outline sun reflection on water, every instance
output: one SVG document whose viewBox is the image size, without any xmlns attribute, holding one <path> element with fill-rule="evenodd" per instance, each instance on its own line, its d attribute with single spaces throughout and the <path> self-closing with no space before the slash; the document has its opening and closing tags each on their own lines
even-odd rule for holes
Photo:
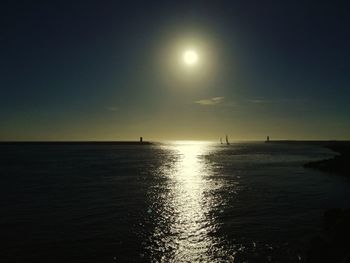
<svg viewBox="0 0 350 263">
<path fill-rule="evenodd" d="M 158 252 L 153 254 L 152 261 L 157 262 L 219 262 L 221 252 L 212 234 L 216 231 L 217 226 L 211 216 L 211 210 L 223 201 L 216 199 L 212 192 L 223 186 L 212 180 L 213 170 L 210 164 L 205 158 L 213 149 L 208 143 L 202 142 L 177 142 L 170 144 L 164 145 L 164 150 L 171 153 L 174 158 L 170 161 L 170 165 L 165 161 L 159 173 L 164 179 L 159 186 L 157 190 L 153 193 L 154 197 L 154 211 L 157 223 L 154 228 L 153 235 L 150 239 L 153 245 L 149 249 Z"/>
</svg>

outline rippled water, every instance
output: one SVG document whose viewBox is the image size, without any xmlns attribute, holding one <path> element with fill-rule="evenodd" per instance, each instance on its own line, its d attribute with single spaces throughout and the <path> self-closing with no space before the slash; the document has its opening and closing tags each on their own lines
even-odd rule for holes
<svg viewBox="0 0 350 263">
<path fill-rule="evenodd" d="M 29 260 L 57 262 L 299 262 L 303 260 L 306 247 L 311 236 L 319 231 L 324 210 L 333 207 L 346 207 L 350 205 L 350 182 L 345 178 L 302 168 L 302 164 L 311 160 L 326 158 L 333 155 L 328 149 L 312 146 L 267 144 L 261 143 L 236 143 L 228 146 L 205 142 L 171 142 L 148 146 L 133 146 L 88 144 L 82 145 L 0 145 L 1 200 L 2 214 L 0 221 L 2 237 L 2 259 L 6 262 Z"/>
</svg>

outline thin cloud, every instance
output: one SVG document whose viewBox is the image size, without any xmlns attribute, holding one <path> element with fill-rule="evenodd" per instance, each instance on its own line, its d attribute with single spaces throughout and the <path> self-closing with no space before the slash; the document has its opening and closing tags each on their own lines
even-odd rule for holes
<svg viewBox="0 0 350 263">
<path fill-rule="evenodd" d="M 109 111 L 114 111 L 112 112 L 118 111 L 118 107 L 110 106 L 105 108 L 105 109 Z"/>
<path fill-rule="evenodd" d="M 196 104 L 198 104 L 204 106 L 212 106 L 220 104 L 224 99 L 224 97 L 211 97 L 213 98 L 199 100 L 194 102 Z"/>
<path fill-rule="evenodd" d="M 263 104 L 276 103 L 277 101 L 270 100 L 260 99 L 251 99 L 246 101 L 248 101 L 248 102 L 256 104 Z"/>
<path fill-rule="evenodd" d="M 288 102 L 294 103 L 303 102 L 306 100 L 304 99 L 280 99 L 270 100 L 262 98 L 257 98 L 259 99 L 251 99 L 247 100 L 247 102 L 257 104 L 265 104 L 282 103 L 290 103 Z"/>
</svg>

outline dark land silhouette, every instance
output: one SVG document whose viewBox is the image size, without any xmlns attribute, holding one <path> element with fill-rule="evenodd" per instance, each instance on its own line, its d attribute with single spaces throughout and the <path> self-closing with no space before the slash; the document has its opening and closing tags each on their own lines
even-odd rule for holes
<svg viewBox="0 0 350 263">
<path fill-rule="evenodd" d="M 350 244 L 349 240 L 350 232 L 350 209 L 330 209 L 325 212 L 323 220 L 323 228 L 322 233 L 318 236 L 314 237 L 311 241 L 307 256 L 309 263 L 324 263 L 322 262 L 346 263 L 350 263 Z M 324 145 L 328 148 L 339 154 L 330 159 L 312 162 L 305 164 L 304 167 L 307 168 L 317 169 L 332 174 L 342 175 L 349 177 L 350 175 L 350 142 L 334 142 Z"/>
<path fill-rule="evenodd" d="M 307 263 L 324 263 L 328 262 L 337 263 L 350 263 L 350 244 L 349 240 L 350 234 L 350 208 L 346 209 L 335 208 L 325 211 L 323 218 L 323 228 L 318 236 L 313 237 L 307 250 Z M 337 153 L 337 155 L 329 159 L 311 162 L 304 164 L 305 168 L 320 170 L 331 175 L 338 175 L 350 177 L 350 141 L 273 141 L 276 143 L 281 143 L 298 144 L 303 143 L 323 146 L 328 148 Z"/>
<path fill-rule="evenodd" d="M 330 159 L 321 160 L 319 161 L 315 161 L 304 164 L 304 168 L 310 168 L 320 170 L 331 174 L 335 174 L 347 176 L 350 176 L 350 141 L 317 141 L 307 140 L 303 141 L 285 140 L 266 140 L 266 142 L 272 143 L 295 144 L 301 144 L 318 145 L 329 149 L 338 154 Z"/>
<path fill-rule="evenodd" d="M 107 145 L 150 145 L 154 144 L 153 142 L 140 140 L 141 141 L 0 141 L 0 145 L 4 145 L 6 144 L 11 145 L 9 144 L 14 145 L 18 144 L 19 145 L 23 144 L 28 145 L 80 145 L 90 144 Z"/>
<path fill-rule="evenodd" d="M 311 240 L 310 245 L 307 252 L 307 262 L 310 263 L 350 263 L 350 244 L 349 240 L 350 232 L 350 209 L 331 209 L 324 212 L 323 223 L 323 227 L 322 232 Z"/>
<path fill-rule="evenodd" d="M 320 170 L 329 173 L 342 175 L 346 176 L 350 176 L 350 142 L 333 142 L 325 146 L 333 151 L 338 153 L 339 154 L 333 157 L 334 158 L 319 161 L 311 162 L 304 165 L 305 168 L 311 168 Z"/>
</svg>

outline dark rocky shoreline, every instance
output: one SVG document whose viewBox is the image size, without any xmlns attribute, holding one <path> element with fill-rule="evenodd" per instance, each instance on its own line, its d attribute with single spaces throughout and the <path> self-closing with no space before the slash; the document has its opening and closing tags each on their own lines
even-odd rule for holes
<svg viewBox="0 0 350 263">
<path fill-rule="evenodd" d="M 310 246 L 307 251 L 307 263 L 323 263 L 327 262 L 338 263 L 350 263 L 350 209 L 331 209 L 324 212 L 322 234 L 311 239 Z M 334 142 L 324 146 L 338 153 L 339 154 L 330 159 L 312 162 L 305 164 L 304 167 L 307 168 L 317 169 L 332 174 L 342 175 L 349 177 L 350 175 L 350 142 Z"/>
<path fill-rule="evenodd" d="M 305 168 L 309 168 L 316 169 L 329 173 L 342 175 L 346 176 L 350 176 L 350 143 L 348 142 L 334 142 L 326 145 L 324 146 L 338 153 L 339 154 L 330 159 L 322 160 L 320 161 L 310 162 L 304 165 Z"/>
<path fill-rule="evenodd" d="M 310 245 L 307 251 L 307 263 L 350 263 L 350 209 L 332 209 L 326 211 L 323 218 L 323 229 L 320 235 L 315 237 L 311 239 Z"/>
<path fill-rule="evenodd" d="M 323 227 L 319 235 L 312 238 L 309 245 L 306 249 L 306 263 L 350 263 L 350 208 L 346 209 L 335 208 L 325 211 L 323 218 Z M 274 141 L 271 143 L 300 144 L 311 144 L 326 147 L 337 153 L 334 157 L 329 159 L 311 162 L 304 164 L 304 168 L 316 169 L 333 175 L 345 176 L 350 178 L 350 141 Z"/>
</svg>

